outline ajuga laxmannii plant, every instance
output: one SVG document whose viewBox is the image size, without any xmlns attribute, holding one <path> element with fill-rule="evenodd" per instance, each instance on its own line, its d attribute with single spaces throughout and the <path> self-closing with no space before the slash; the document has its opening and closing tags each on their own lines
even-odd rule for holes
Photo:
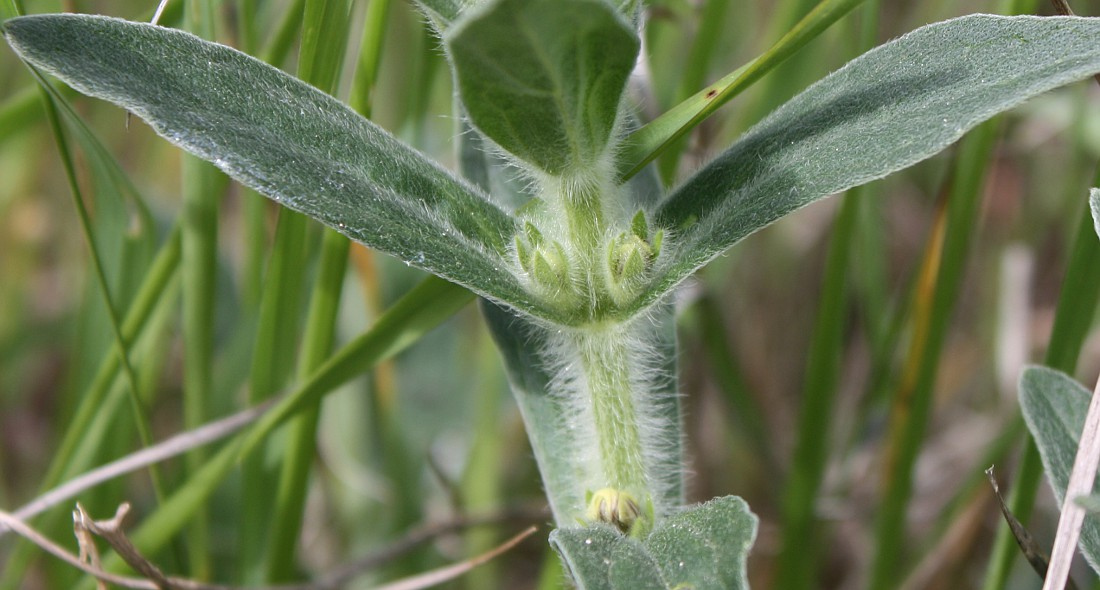
<svg viewBox="0 0 1100 590">
<path fill-rule="evenodd" d="M 978 123 L 1037 94 L 1100 72 L 1100 19 L 969 16 L 925 27 L 866 53 L 778 109 L 682 184 L 666 193 L 627 140 L 640 123 L 624 89 L 640 52 L 641 4 L 630 0 L 420 0 L 451 65 L 465 131 L 460 134 L 462 177 L 445 170 L 334 99 L 257 59 L 180 31 L 96 16 L 44 15 L 7 20 L 3 36 L 24 61 L 83 92 L 113 102 L 147 122 L 168 140 L 212 163 L 248 186 L 357 240 L 478 293 L 525 421 L 558 530 L 550 537 L 579 588 L 744 588 L 744 558 L 755 537 L 755 518 L 737 497 L 686 508 L 671 294 L 693 272 L 754 231 L 813 201 L 887 175 L 936 154 Z M 507 188 L 504 176 L 520 175 L 535 196 L 517 207 Z"/>
</svg>

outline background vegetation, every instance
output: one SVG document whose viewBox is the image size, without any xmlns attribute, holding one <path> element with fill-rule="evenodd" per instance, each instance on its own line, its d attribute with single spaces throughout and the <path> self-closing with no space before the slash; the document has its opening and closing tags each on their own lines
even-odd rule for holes
<svg viewBox="0 0 1100 590">
<path fill-rule="evenodd" d="M 943 155 L 845 197 L 821 202 L 759 233 L 710 266 L 681 293 L 682 388 L 687 412 L 691 499 L 740 494 L 762 520 L 748 568 L 755 588 L 1032 588 L 1039 580 L 996 534 L 1004 525 L 981 471 L 993 463 L 1004 488 L 1018 484 L 1039 496 L 1029 526 L 1047 544 L 1055 522 L 1050 494 L 1037 481 L 1016 402 L 1016 377 L 1024 362 L 1051 362 L 1090 384 L 1100 370 L 1100 340 L 1092 329 L 1100 256 L 1085 205 L 1100 153 L 1100 92 L 1092 82 L 1052 92 L 978 129 Z M 69 121 L 64 125 L 107 287 L 130 349 L 129 372 L 114 353 L 116 337 L 46 111 L 31 76 L 10 51 L 0 50 L 0 506 L 12 510 L 59 481 L 198 424 L 234 412 L 297 383 L 330 352 L 299 344 L 327 340 L 308 333 L 312 286 L 326 271 L 320 228 L 309 226 L 295 239 L 275 237 L 278 209 L 187 158 L 109 104 L 70 95 L 73 107 L 106 149 L 98 152 Z M 444 535 L 367 573 L 361 584 L 391 579 L 477 554 L 532 522 L 547 522 L 535 466 L 499 363 L 475 306 L 470 305 L 395 358 L 374 367 L 324 400 L 317 413 L 315 447 L 308 419 L 277 435 L 255 464 L 247 463 L 222 485 L 184 534 L 153 560 L 180 575 L 240 584 L 307 578 L 394 544 L 421 525 L 488 515 L 493 524 Z M 352 2 L 353 19 L 302 16 L 301 1 L 226 0 L 172 5 L 161 21 L 234 45 L 329 88 L 405 141 L 455 168 L 451 81 L 437 44 L 409 2 Z M 762 52 L 812 8 L 814 1 L 652 0 L 644 65 L 633 87 L 645 118 L 651 118 Z M 663 178 L 673 184 L 782 101 L 865 49 L 924 24 L 972 12 L 1050 13 L 1041 2 L 869 0 L 699 127 L 675 156 L 658 161 Z M 425 276 L 399 262 L 355 247 L 347 262 L 333 350 L 357 337 Z M 93 515 L 106 518 L 122 500 L 136 504 L 135 524 L 182 483 L 215 453 L 208 448 L 157 468 L 111 482 L 79 498 Z M 543 528 L 534 540 L 455 583 L 456 588 L 559 588 L 562 583 Z M 0 588 L 68 588 L 77 582 L 76 572 L 8 537 L 0 538 Z M 148 21 L 153 7 L 134 2 L 26 2 L 32 12 L 74 10 Z M 68 503 L 33 521 L 52 537 L 72 546 Z M 300 502 L 273 504 L 279 486 L 301 490 Z M 1077 2 L 1077 14 L 1100 15 L 1100 2 Z M 293 454 L 303 467 L 280 474 L 282 459 Z M 317 68 L 343 74 L 325 80 Z"/>
</svg>

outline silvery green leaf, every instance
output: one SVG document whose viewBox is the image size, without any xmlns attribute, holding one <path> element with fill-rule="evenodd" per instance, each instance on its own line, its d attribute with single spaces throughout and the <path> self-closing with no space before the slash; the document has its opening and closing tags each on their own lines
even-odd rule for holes
<svg viewBox="0 0 1100 590">
<path fill-rule="evenodd" d="M 451 59 L 461 100 L 473 124 L 501 148 L 541 170 L 556 175 L 575 169 L 590 169 L 604 153 L 618 120 L 619 104 L 627 78 L 634 65 L 640 43 L 632 27 L 616 9 L 603 0 L 491 0 L 468 12 L 444 33 L 444 41 Z"/>
<path fill-rule="evenodd" d="M 480 190 L 461 180 L 329 96 L 272 67 L 235 50 L 180 31 L 97 16 L 65 14 L 15 18 L 3 23 L 4 37 L 26 61 L 54 75 L 84 93 L 111 101 L 146 120 L 155 130 L 175 144 L 210 161 L 236 179 L 283 204 L 331 226 L 347 236 L 518 309 L 553 319 L 554 315 L 528 293 L 510 269 L 505 257 L 516 228 L 514 218 L 491 202 Z"/>
<path fill-rule="evenodd" d="M 745 561 L 756 535 L 757 520 L 743 500 L 737 497 L 727 496 L 693 507 L 660 522 L 645 539 L 640 540 L 625 536 L 607 526 L 599 525 L 582 528 L 559 529 L 550 534 L 550 542 L 559 553 L 578 588 L 585 590 L 740 590 L 748 588 L 745 572 Z"/>
<path fill-rule="evenodd" d="M 775 111 L 671 194 L 658 210 L 656 220 L 676 237 L 666 271 L 651 284 L 651 293 L 638 302 L 640 307 L 656 299 L 711 259 L 751 233 L 816 200 L 906 168 L 941 151 L 973 126 L 1038 94 L 1100 72 L 1100 19 L 1069 17 L 1010 17 L 972 15 L 927 26 L 870 51 L 817 83 Z"/>
<path fill-rule="evenodd" d="M 1019 384 L 1019 394 L 1021 409 L 1029 430 L 1039 450 L 1047 479 L 1054 491 L 1059 505 L 1063 502 L 1070 475 L 1072 470 L 1092 393 L 1064 373 L 1045 367 L 1029 367 L 1022 373 Z M 1095 571 L 1100 572 L 1100 521 L 1095 513 L 1085 516 L 1079 543 L 1082 554 Z M 1093 486 L 1093 494 L 1100 493 L 1100 479 Z"/>
</svg>

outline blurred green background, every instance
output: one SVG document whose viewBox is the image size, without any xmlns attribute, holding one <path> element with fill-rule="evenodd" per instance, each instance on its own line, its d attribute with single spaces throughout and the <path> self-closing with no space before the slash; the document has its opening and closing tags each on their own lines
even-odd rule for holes
<svg viewBox="0 0 1100 590">
<path fill-rule="evenodd" d="M 977 130 L 942 155 L 844 197 L 816 204 L 750 237 L 681 290 L 681 365 L 692 502 L 732 493 L 744 497 L 762 521 L 748 567 L 754 588 L 859 588 L 890 563 L 888 588 L 1038 588 L 1038 577 L 1019 558 L 996 575 L 988 571 L 1001 516 L 981 471 L 993 463 L 1004 488 L 1017 481 L 1025 439 L 1016 403 L 1015 379 L 1023 363 L 1057 362 L 1091 384 L 1100 370 L 1089 275 L 1066 274 L 1100 153 L 1100 89 L 1091 80 L 1044 95 Z M 534 462 L 496 352 L 472 304 L 398 356 L 324 399 L 303 485 L 307 492 L 295 554 L 265 578 L 308 579 L 395 543 L 415 526 L 489 515 L 493 524 L 444 535 L 359 577 L 360 588 L 486 551 L 531 522 L 543 525 L 536 537 L 449 588 L 559 588 L 565 585 L 544 540 L 549 528 Z M 99 375 L 116 341 L 40 93 L 30 73 L 7 48 L 0 50 L 0 506 L 9 511 L 33 498 L 46 485 L 141 448 L 123 374 Z M 178 262 L 132 342 L 131 361 L 154 441 L 185 429 L 183 298 L 189 279 L 210 288 L 212 322 L 203 413 L 210 420 L 250 405 L 247 383 L 255 377 L 262 299 L 275 289 L 294 301 L 272 372 L 276 391 L 292 385 L 311 286 L 318 274 L 321 231 L 310 225 L 296 266 L 302 280 L 279 284 L 268 272 L 278 210 L 238 186 L 183 161 L 178 151 L 112 105 L 62 92 L 105 150 L 98 153 L 66 118 L 80 187 L 116 310 L 129 311 L 158 254 L 170 249 L 188 181 L 218 198 L 214 273 L 189 272 Z M 367 16 L 372 0 L 351 2 L 351 16 L 319 37 L 346 40 L 337 96 L 369 106 L 371 119 L 454 170 L 456 128 L 450 76 L 439 46 L 410 2 L 393 0 L 382 15 Z M 644 120 L 650 119 L 764 51 L 816 4 L 810 1 L 655 0 L 648 3 L 645 57 L 630 88 Z M 928 23 L 974 12 L 1052 13 L 1046 2 L 869 0 L 695 130 L 678 155 L 657 161 L 667 183 L 685 177 L 785 99 L 866 49 Z M 242 506 L 262 501 L 237 473 L 219 487 L 193 529 L 152 560 L 171 572 L 228 583 L 266 579 L 249 569 L 270 559 L 240 525 Z M 226 0 L 200 4 L 201 26 L 174 1 L 161 22 L 195 29 L 295 72 L 303 1 Z M 425 275 L 405 264 L 356 246 L 350 253 L 336 324 L 337 346 L 356 337 Z M 0 588 L 66 588 L 78 583 L 75 571 L 7 536 L 0 538 Z M 124 500 L 135 504 L 134 523 L 157 507 L 147 470 L 80 495 L 92 515 L 105 518 Z M 24 1 L 25 12 L 79 11 L 148 21 L 153 3 Z M 1029 527 L 1049 547 L 1057 514 L 1044 483 Z M 73 549 L 68 503 L 32 523 Z M 163 489 L 174 490 L 212 451 L 160 466 Z M 97 388 L 106 393 L 89 411 L 95 418 L 63 453 L 78 407 Z M 360 49 L 380 46 L 378 77 L 369 93 L 353 89 L 365 65 Z M 895 467 L 913 449 L 911 493 L 899 493 Z M 1055 361 L 1049 349 L 1057 311 L 1070 326 Z M 800 491 L 810 496 L 812 534 L 796 527 Z M 260 463 L 275 470 L 289 434 L 279 433 Z M 1083 300 L 1058 305 L 1069 275 Z M 1078 15 L 1100 15 L 1100 2 L 1074 2 Z M 1100 276 L 1096 245 L 1081 267 Z M 821 487 L 798 487 L 808 471 L 820 474 Z M 381 23 L 382 37 L 363 35 L 365 22 Z"/>
</svg>

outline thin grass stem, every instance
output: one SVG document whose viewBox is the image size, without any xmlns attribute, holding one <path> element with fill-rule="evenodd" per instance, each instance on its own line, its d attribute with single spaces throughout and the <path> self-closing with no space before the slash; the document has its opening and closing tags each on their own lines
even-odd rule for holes
<svg viewBox="0 0 1100 590">
<path fill-rule="evenodd" d="M 872 563 L 870 589 L 893 588 L 897 582 L 905 548 L 906 516 L 912 489 L 913 467 L 920 452 L 931 412 L 935 381 L 941 353 L 961 282 L 970 242 L 975 232 L 982 184 L 999 128 L 996 120 L 977 127 L 960 143 L 953 165 L 953 173 L 946 194 L 950 195 L 942 221 L 937 223 L 930 239 L 921 279 L 917 283 L 910 352 L 892 403 L 889 430 L 891 435 L 884 453 L 884 490 L 875 529 L 875 556 Z"/>
</svg>

